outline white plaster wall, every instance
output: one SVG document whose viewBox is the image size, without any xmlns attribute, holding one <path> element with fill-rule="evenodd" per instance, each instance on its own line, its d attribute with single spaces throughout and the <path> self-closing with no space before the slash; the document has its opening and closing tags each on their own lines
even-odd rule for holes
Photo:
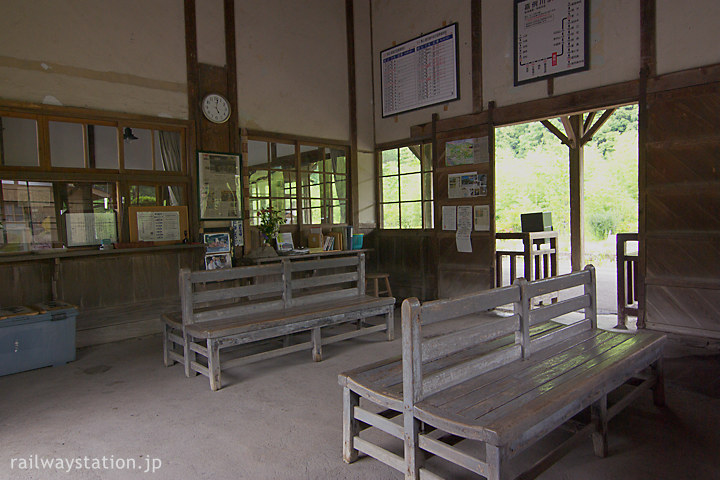
<svg viewBox="0 0 720 480">
<path fill-rule="evenodd" d="M 590 70 L 554 78 L 554 91 L 556 95 L 632 80 L 638 78 L 640 66 L 640 8 L 637 0 L 592 0 L 590 20 Z M 547 97 L 547 81 L 539 81 L 515 87 L 513 81 L 513 2 L 487 1 L 482 3 L 483 25 L 483 98 L 486 103 L 494 99 L 497 106 L 510 105 Z"/>
<path fill-rule="evenodd" d="M 381 143 L 409 138 L 411 126 L 431 121 L 432 113 L 438 113 L 441 118 L 448 118 L 470 113 L 472 109 L 471 34 L 470 0 L 446 0 L 441 2 L 434 0 L 372 0 L 374 84 L 375 84 L 375 135 L 377 143 Z M 458 22 L 458 50 L 460 99 L 443 105 L 432 106 L 390 117 L 382 118 L 380 68 L 379 64 L 380 52 L 392 46 L 394 41 L 398 44 L 442 27 L 444 21 L 447 25 Z"/>
<path fill-rule="evenodd" d="M 238 80 L 238 110 L 240 125 L 251 129 L 349 141 L 349 120 L 345 15 L 345 3 L 337 0 L 266 0 L 262 2 L 247 0 L 235 0 Z"/>
<path fill-rule="evenodd" d="M 125 0 L 121 2 L 86 0 L 3 0 L 0 4 L 0 98 L 38 103 L 50 103 L 187 119 L 186 71 L 183 3 L 175 0 Z"/>
<path fill-rule="evenodd" d="M 657 0 L 656 11 L 657 73 L 662 74 L 697 67 L 720 63 L 720 49 L 718 28 L 720 28 L 720 3 L 716 0 Z"/>
</svg>

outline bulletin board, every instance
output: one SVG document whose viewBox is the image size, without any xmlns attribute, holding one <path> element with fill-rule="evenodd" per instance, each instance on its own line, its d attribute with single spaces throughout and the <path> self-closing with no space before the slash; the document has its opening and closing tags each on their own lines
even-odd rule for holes
<svg viewBox="0 0 720 480">
<path fill-rule="evenodd" d="M 129 207 L 130 242 L 146 241 L 153 242 L 157 245 L 174 244 L 180 243 L 189 235 L 188 216 L 187 206 L 142 206 L 138 207 Z"/>
</svg>

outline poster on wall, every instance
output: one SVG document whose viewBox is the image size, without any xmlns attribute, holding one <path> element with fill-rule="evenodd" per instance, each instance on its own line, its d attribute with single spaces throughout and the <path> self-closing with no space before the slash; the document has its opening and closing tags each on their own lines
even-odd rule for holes
<svg viewBox="0 0 720 480">
<path fill-rule="evenodd" d="M 199 211 L 200 220 L 216 220 L 239 219 L 242 211 L 241 204 L 242 192 L 240 155 L 211 152 L 198 152 L 198 189 L 200 212 Z"/>
<path fill-rule="evenodd" d="M 489 205 L 474 205 L 474 231 L 490 231 L 490 224 Z"/>
<path fill-rule="evenodd" d="M 380 54 L 381 74 L 382 117 L 386 117 L 440 103 L 459 99 L 457 53 L 457 23 L 450 25 L 384 50 Z"/>
<path fill-rule="evenodd" d="M 139 241 L 178 241 L 182 239 L 180 225 L 180 213 L 176 211 L 142 211 L 137 213 L 137 233 Z"/>
<path fill-rule="evenodd" d="M 464 172 L 466 173 L 448 174 L 448 198 L 473 198 L 487 195 L 487 175 L 474 172 Z"/>
<path fill-rule="evenodd" d="M 514 85 L 518 86 L 529 82 L 589 69 L 589 15 L 588 0 L 515 0 L 514 7 Z"/>
<path fill-rule="evenodd" d="M 445 152 L 446 166 L 452 166 L 470 164 L 489 163 L 489 151 L 488 136 L 484 137 L 447 141 L 445 145 Z"/>
</svg>

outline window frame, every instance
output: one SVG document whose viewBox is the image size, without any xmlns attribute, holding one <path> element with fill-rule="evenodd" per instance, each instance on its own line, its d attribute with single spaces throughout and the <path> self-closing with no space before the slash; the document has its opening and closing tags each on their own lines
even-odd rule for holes
<svg viewBox="0 0 720 480">
<path fill-rule="evenodd" d="M 435 230 L 435 221 L 434 162 L 432 156 L 432 143 L 428 140 L 407 142 L 376 149 L 375 153 L 377 173 L 378 205 L 377 211 L 378 217 L 378 230 Z M 400 150 L 404 148 L 411 148 L 418 147 L 422 155 L 419 159 L 420 171 L 402 172 L 400 161 Z M 402 178 L 420 174 L 420 199 L 402 200 Z M 421 227 L 403 227 L 402 216 L 402 205 L 420 203 Z M 383 174 L 383 152 L 397 151 L 397 172 L 385 175 Z M 384 201 L 384 182 L 385 178 L 397 178 L 398 192 L 397 200 Z M 385 227 L 385 209 L 391 205 L 397 205 L 398 213 L 398 227 Z"/>
<path fill-rule="evenodd" d="M 119 242 L 129 242 L 129 227 L 127 223 L 127 209 L 131 203 L 129 194 L 131 185 L 144 185 L 156 187 L 156 204 L 162 204 L 162 198 L 157 195 L 160 188 L 176 186 L 181 188 L 182 196 L 180 204 L 190 207 L 190 198 L 192 186 L 188 161 L 188 121 L 154 118 L 123 113 L 104 112 L 77 108 L 7 103 L 2 102 L 0 106 L 0 118 L 19 118 L 35 120 L 37 144 L 38 165 L 28 166 L 0 165 L 0 179 L 24 182 L 49 182 L 54 190 L 68 183 L 110 183 L 116 193 L 115 208 Z M 52 165 L 50 146 L 50 121 L 83 125 L 83 167 L 64 167 Z M 123 132 L 126 127 L 152 130 L 152 170 L 125 169 L 124 164 L 124 147 Z M 92 145 L 88 140 L 88 126 L 107 126 L 117 129 L 117 150 L 118 160 L 116 168 L 105 168 L 89 167 Z M 159 170 L 160 160 L 156 137 L 162 131 L 178 132 L 179 136 L 180 155 L 180 171 Z M 58 238 L 56 243 L 69 248 L 84 248 L 67 246 L 66 232 L 60 231 L 63 221 L 56 212 L 55 220 Z M 0 220 L 5 220 L 4 206 L 0 210 Z M 31 251 L 37 243 L 33 243 L 23 246 Z"/>
</svg>

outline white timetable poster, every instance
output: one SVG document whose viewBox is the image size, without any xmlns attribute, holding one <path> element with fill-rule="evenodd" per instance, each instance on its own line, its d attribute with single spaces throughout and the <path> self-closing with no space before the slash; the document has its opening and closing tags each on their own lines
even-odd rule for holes
<svg viewBox="0 0 720 480">
<path fill-rule="evenodd" d="M 589 69 L 589 61 L 587 53 L 589 28 L 588 15 L 586 0 L 515 0 L 515 85 L 521 84 L 545 78 Z"/>
<path fill-rule="evenodd" d="M 457 23 L 448 26 L 388 49 L 381 52 L 382 116 L 385 117 L 427 106 L 457 99 L 459 95 L 457 77 Z"/>
<path fill-rule="evenodd" d="M 150 211 L 146 212 L 137 212 L 138 240 L 143 241 L 168 241 L 181 240 L 180 229 L 179 212 L 175 211 Z"/>
</svg>

